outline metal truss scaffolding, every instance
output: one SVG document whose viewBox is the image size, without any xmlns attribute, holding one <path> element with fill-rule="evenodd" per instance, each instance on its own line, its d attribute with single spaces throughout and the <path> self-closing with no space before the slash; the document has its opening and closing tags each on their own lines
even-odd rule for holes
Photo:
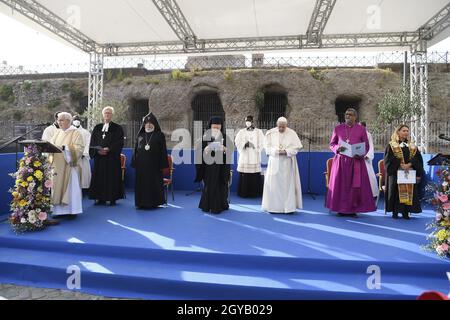
<svg viewBox="0 0 450 320">
<path fill-rule="evenodd" d="M 95 124 L 94 121 L 94 112 L 98 112 L 101 105 L 103 94 L 103 83 L 104 71 L 103 67 L 104 63 L 104 58 L 103 54 L 92 52 L 90 55 L 89 80 L 88 101 L 88 130 L 92 130 Z"/>
<path fill-rule="evenodd" d="M 307 33 L 307 43 L 310 44 L 319 46 L 321 42 L 321 38 L 328 20 L 335 5 L 336 0 L 317 0 L 309 25 Z"/>
<path fill-rule="evenodd" d="M 429 148 L 428 143 L 429 139 L 429 127 L 428 116 L 429 112 L 428 89 L 428 71 L 427 54 L 425 41 L 423 41 L 412 50 L 411 54 L 410 73 L 410 83 L 411 101 L 417 101 L 420 105 L 420 110 L 419 114 L 411 119 L 411 134 L 413 139 L 419 147 L 422 152 L 427 153 Z"/>
<path fill-rule="evenodd" d="M 164 18 L 180 40 L 183 41 L 186 51 L 190 48 L 195 48 L 197 38 L 185 17 L 179 7 L 175 0 L 153 0 L 153 2 Z"/>
</svg>

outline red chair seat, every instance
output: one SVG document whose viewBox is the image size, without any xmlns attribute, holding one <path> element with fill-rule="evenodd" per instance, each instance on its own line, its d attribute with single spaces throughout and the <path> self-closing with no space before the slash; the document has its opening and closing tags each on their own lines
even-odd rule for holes
<svg viewBox="0 0 450 320">
<path fill-rule="evenodd" d="M 166 185 L 172 183 L 172 179 L 164 178 L 163 181 L 164 181 L 164 185 Z"/>
</svg>

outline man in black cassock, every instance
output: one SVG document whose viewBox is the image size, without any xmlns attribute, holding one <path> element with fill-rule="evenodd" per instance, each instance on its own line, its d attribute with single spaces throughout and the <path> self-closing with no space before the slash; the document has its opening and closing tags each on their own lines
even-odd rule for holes
<svg viewBox="0 0 450 320">
<path fill-rule="evenodd" d="M 162 170 L 169 167 L 167 156 L 167 151 L 165 137 L 161 129 L 155 116 L 151 113 L 144 117 L 142 125 L 137 137 L 132 162 L 132 166 L 136 169 L 135 190 L 135 206 L 140 209 L 145 209 L 156 208 L 165 203 L 163 184 L 163 175 Z"/>
<path fill-rule="evenodd" d="M 114 109 L 108 106 L 104 108 L 102 112 L 104 123 L 95 126 L 92 133 L 90 143 L 90 156 L 94 161 L 94 167 L 89 192 L 89 198 L 95 200 L 97 205 L 104 205 L 108 200 L 111 206 L 115 206 L 117 199 L 124 199 L 124 186 L 122 178 L 121 161 L 120 157 L 124 142 L 124 133 L 122 127 L 112 121 Z"/>
<path fill-rule="evenodd" d="M 222 118 L 218 117 L 211 117 L 208 127 L 200 142 L 196 145 L 196 175 L 195 182 L 203 182 L 203 188 L 199 206 L 204 212 L 210 212 L 216 215 L 229 208 L 228 197 L 228 184 L 230 180 L 230 168 L 231 158 L 233 151 L 233 144 L 225 134 L 225 128 Z"/>
</svg>

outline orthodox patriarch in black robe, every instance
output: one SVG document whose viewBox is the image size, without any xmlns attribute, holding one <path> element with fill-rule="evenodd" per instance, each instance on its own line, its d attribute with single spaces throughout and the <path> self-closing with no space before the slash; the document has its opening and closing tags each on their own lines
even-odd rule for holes
<svg viewBox="0 0 450 320">
<path fill-rule="evenodd" d="M 420 152 L 414 144 L 407 140 L 401 141 L 396 140 L 390 142 L 385 151 L 384 158 L 386 178 L 385 181 L 385 206 L 386 212 L 393 212 L 393 218 L 397 218 L 400 212 L 405 219 L 409 219 L 409 213 L 418 213 L 422 212 L 420 202 L 419 187 L 419 183 L 424 174 L 423 164 L 423 160 Z M 417 184 L 397 184 L 397 173 L 401 168 L 401 164 L 411 164 L 411 170 L 416 170 Z"/>
<path fill-rule="evenodd" d="M 165 137 L 161 129 L 155 116 L 151 113 L 144 117 L 142 126 L 137 137 L 132 162 L 132 166 L 136 169 L 135 190 L 135 206 L 142 209 L 149 208 L 155 208 L 165 203 L 163 183 L 163 175 L 162 170 L 169 167 L 167 156 L 167 151 Z M 146 128 L 146 124 L 152 124 L 154 129 Z"/>
<path fill-rule="evenodd" d="M 230 176 L 230 168 L 231 158 L 233 151 L 233 143 L 225 134 L 225 130 L 223 120 L 219 117 L 213 117 L 210 121 L 207 129 L 200 142 L 197 143 L 195 152 L 196 162 L 196 175 L 195 182 L 203 182 L 203 188 L 199 206 L 204 212 L 209 212 L 217 214 L 229 208 L 228 195 Z M 213 132 L 211 129 L 212 124 L 221 125 L 220 131 Z"/>
<path fill-rule="evenodd" d="M 90 156 L 94 161 L 94 167 L 89 192 L 89 199 L 97 200 L 97 204 L 103 204 L 108 200 L 113 206 L 116 200 L 124 198 L 124 185 L 122 177 L 121 162 L 120 157 L 124 143 L 124 133 L 121 126 L 111 121 L 111 122 L 103 124 L 99 124 L 94 127 L 91 137 L 90 144 Z M 102 155 L 100 150 L 103 148 L 109 148 L 106 154 Z"/>
</svg>

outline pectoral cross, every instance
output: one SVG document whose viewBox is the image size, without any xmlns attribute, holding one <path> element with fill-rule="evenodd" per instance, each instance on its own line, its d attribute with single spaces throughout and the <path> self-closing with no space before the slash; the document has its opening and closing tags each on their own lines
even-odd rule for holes
<svg viewBox="0 0 450 320">
<path fill-rule="evenodd" d="M 106 135 L 105 131 L 104 133 L 103 131 L 102 139 L 105 139 Z"/>
</svg>

